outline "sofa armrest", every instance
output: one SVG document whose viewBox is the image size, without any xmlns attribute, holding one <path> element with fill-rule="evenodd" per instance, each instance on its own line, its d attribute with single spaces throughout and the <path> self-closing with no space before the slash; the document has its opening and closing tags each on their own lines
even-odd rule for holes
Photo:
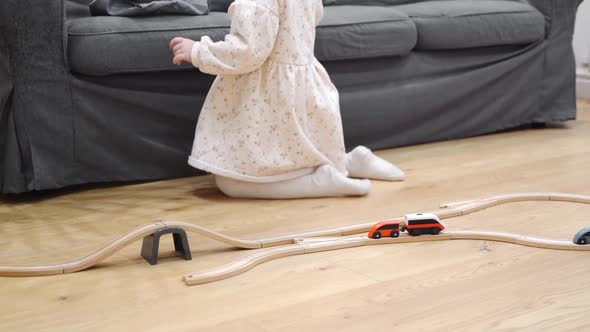
<svg viewBox="0 0 590 332">
<path fill-rule="evenodd" d="M 43 179 L 55 181 L 66 176 L 73 159 L 73 124 L 69 75 L 65 53 L 65 11 L 64 0 L 1 0 L 0 5 L 0 20 L 12 81 L 12 93 L 9 107 L 6 111 L 10 115 L 14 129 L 13 155 L 5 156 L 5 163 L 20 163 L 20 167 L 10 174 L 0 174 L 4 179 L 2 192 L 14 192 L 43 189 L 52 185 L 42 183 Z M 22 183 L 26 183 L 26 188 L 22 188 Z"/>
<path fill-rule="evenodd" d="M 546 19 L 546 36 L 543 46 L 544 53 L 543 74 L 540 90 L 538 121 L 541 122 L 576 118 L 575 63 L 572 42 L 575 24 L 577 9 L 583 0 L 521 0 L 529 3 L 543 13 Z M 551 114 L 550 120 L 541 114 Z"/>
<path fill-rule="evenodd" d="M 544 14 L 547 22 L 547 37 L 550 38 L 554 36 L 566 33 L 572 35 L 573 33 L 577 9 L 583 0 L 524 0 L 533 6 L 542 13 Z"/>
</svg>

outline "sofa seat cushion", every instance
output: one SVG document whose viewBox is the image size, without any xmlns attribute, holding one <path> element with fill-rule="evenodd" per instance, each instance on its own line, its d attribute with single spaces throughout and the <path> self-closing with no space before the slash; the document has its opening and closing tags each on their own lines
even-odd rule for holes
<svg viewBox="0 0 590 332">
<path fill-rule="evenodd" d="M 76 73 L 91 75 L 105 75 L 121 73 L 146 72 L 174 70 L 179 70 L 190 65 L 177 66 L 172 64 L 172 53 L 169 47 L 170 40 L 174 37 L 179 36 L 198 40 L 205 35 L 209 35 L 214 40 L 221 40 L 229 31 L 230 19 L 226 13 L 216 12 L 211 12 L 207 15 L 199 16 L 169 15 L 164 16 L 132 17 L 98 16 L 75 19 L 68 22 L 68 54 L 71 70 Z"/>
<path fill-rule="evenodd" d="M 324 16 L 316 30 L 316 38 L 315 53 L 317 58 L 322 61 L 349 59 L 361 59 L 386 56 L 397 56 L 409 54 L 416 44 L 417 35 L 415 25 L 408 16 L 392 7 L 360 6 L 330 6 L 324 8 Z"/>
<path fill-rule="evenodd" d="M 108 16 L 86 17 L 73 19 L 68 22 L 68 54 L 71 71 L 80 74 L 99 76 L 124 73 L 183 70 L 190 68 L 190 63 L 177 66 L 172 64 L 172 54 L 168 46 L 171 39 L 178 36 L 199 40 L 203 36 L 208 35 L 215 41 L 222 40 L 229 31 L 230 19 L 226 12 L 210 12 L 209 15 L 197 16 L 112 17 Z M 332 6 L 325 9 L 325 15 L 316 33 L 316 55 L 320 61 L 402 55 L 410 52 L 416 41 L 416 30 L 414 24 L 407 15 L 392 8 L 357 6 Z"/>
<path fill-rule="evenodd" d="M 449 1 L 432 1 L 401 5 L 394 8 L 408 14 L 416 24 L 418 33 L 417 50 L 433 50 L 456 49 L 503 45 L 526 44 L 545 39 L 545 18 L 540 12 L 528 4 L 512 1 L 488 0 L 477 1 L 461 0 L 453 0 Z"/>
</svg>

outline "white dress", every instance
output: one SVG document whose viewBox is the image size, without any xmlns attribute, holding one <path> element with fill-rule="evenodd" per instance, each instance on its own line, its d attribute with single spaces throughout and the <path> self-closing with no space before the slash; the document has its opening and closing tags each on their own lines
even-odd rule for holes
<svg viewBox="0 0 590 332">
<path fill-rule="evenodd" d="M 328 163 L 346 175 L 344 145 L 338 92 L 323 67 L 314 56 L 315 27 L 323 15 L 322 0 L 236 0 L 230 7 L 228 12 L 231 18 L 231 29 L 224 41 L 214 43 L 210 38 L 204 37 L 192 48 L 192 63 L 203 72 L 218 75 L 206 99 L 197 124 L 195 138 L 189 164 L 194 167 L 218 175 L 243 181 L 264 183 L 281 181 L 312 173 L 317 166 Z"/>
</svg>

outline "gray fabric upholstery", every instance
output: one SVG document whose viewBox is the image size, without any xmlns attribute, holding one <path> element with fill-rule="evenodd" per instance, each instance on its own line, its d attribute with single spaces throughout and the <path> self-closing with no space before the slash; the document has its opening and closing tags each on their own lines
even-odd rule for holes
<svg viewBox="0 0 590 332">
<path fill-rule="evenodd" d="M 501 45 L 524 44 L 532 43 L 543 39 L 545 35 L 545 23 L 544 16 L 533 7 L 527 4 L 511 1 L 490 0 L 486 1 L 451 0 L 449 1 L 433 1 L 409 4 L 397 6 L 394 8 L 408 14 L 416 24 L 418 33 L 417 49 L 424 50 L 457 49 Z"/>
<path fill-rule="evenodd" d="M 3 34 L 0 33 L 0 118 L 6 113 L 8 113 L 8 103 L 10 96 L 12 93 L 12 79 L 10 73 L 8 51 L 4 38 Z"/>
<path fill-rule="evenodd" d="M 316 37 L 315 54 L 320 61 L 327 61 L 347 59 L 363 59 L 383 56 L 406 55 L 414 48 L 416 41 L 416 28 L 408 16 L 390 7 L 350 6 L 334 6 L 325 8 L 324 16 L 317 29 Z"/>
<path fill-rule="evenodd" d="M 189 63 L 179 67 L 171 64 L 172 56 L 167 44 L 174 37 L 179 36 L 197 40 L 206 35 L 215 40 L 222 40 L 229 31 L 230 20 L 226 13 L 210 12 L 209 15 L 196 17 L 188 16 L 162 16 L 135 18 L 119 17 L 88 17 L 71 20 L 68 26 L 68 47 L 69 61 L 73 72 L 89 75 L 104 75 L 124 73 L 190 69 Z M 415 45 L 416 33 L 414 25 L 406 15 L 392 8 L 384 8 L 361 6 L 335 6 L 326 8 L 324 18 L 317 29 L 316 56 L 323 61 L 346 59 L 354 59 L 408 54 Z M 116 56 L 124 51 L 125 56 Z"/>
<path fill-rule="evenodd" d="M 9 70 L 9 65 L 8 50 L 5 41 L 2 27 L 0 22 L 0 189 L 2 186 L 2 176 L 5 172 L 4 168 L 8 167 L 6 157 L 12 154 L 7 153 L 6 149 L 9 145 L 6 144 L 6 140 L 12 135 L 8 135 L 10 130 L 9 126 L 13 124 L 13 120 L 9 119 L 10 114 L 10 99 L 13 89 L 11 76 Z"/>
<path fill-rule="evenodd" d="M 13 91 L 8 118 L 8 127 L 6 145 L 5 167 L 2 182 L 2 192 L 17 192 L 59 187 L 75 178 L 75 164 L 73 150 L 73 115 L 71 93 L 68 74 L 65 66 L 64 43 L 65 10 L 63 1 L 8 0 L 0 2 L 0 12 L 6 13 L 5 39 L 13 82 Z"/>
<path fill-rule="evenodd" d="M 198 40 L 206 34 L 214 40 L 222 40 L 229 31 L 230 20 L 226 13 L 216 12 L 211 12 L 207 15 L 201 16 L 160 16 L 136 18 L 120 17 L 92 17 L 70 20 L 68 27 L 68 53 L 70 65 L 73 72 L 91 75 L 107 75 L 117 73 L 146 72 L 168 70 L 178 70 L 183 68 L 172 64 L 172 54 L 169 48 L 169 43 L 172 38 L 179 36 Z M 183 67 L 187 68 L 191 66 L 185 63 Z M 124 52 L 125 56 L 116 56 Z"/>
<path fill-rule="evenodd" d="M 428 1 L 426 0 L 332 0 L 330 5 L 354 5 L 377 6 L 389 6 L 398 5 L 423 1 Z"/>
<path fill-rule="evenodd" d="M 341 110 L 347 148 L 361 144 L 377 149 L 473 136 L 516 127 L 523 124 L 570 120 L 575 117 L 575 104 L 559 111 L 546 109 L 539 101 L 544 63 L 543 55 L 544 45 L 540 42 L 535 44 L 520 46 L 503 46 L 464 50 L 432 51 L 415 51 L 406 57 L 398 59 L 386 58 L 360 62 L 329 62 L 326 66 L 340 92 Z"/>
<path fill-rule="evenodd" d="M 560 121 L 571 119 L 576 115 L 573 105 L 563 112 L 555 110 L 544 110 L 539 101 L 540 89 L 543 73 L 543 43 L 524 46 L 508 46 L 482 49 L 426 52 L 413 52 L 405 57 L 388 57 L 373 59 L 326 62 L 325 66 L 340 93 L 341 108 L 346 145 L 348 149 L 360 144 L 375 148 L 384 148 L 478 135 L 533 122 Z M 213 77 L 202 75 L 195 71 L 184 71 L 97 77 L 76 76 L 73 83 L 76 107 L 79 113 L 76 122 L 76 156 L 86 180 L 103 181 L 155 178 L 196 174 L 185 162 L 190 152 L 199 111 Z M 125 88 L 125 98 L 120 97 L 121 88 Z"/>
<path fill-rule="evenodd" d="M 541 98 L 540 102 L 543 106 L 539 113 L 552 108 L 556 113 L 565 114 L 576 104 L 575 79 L 575 61 L 573 52 L 571 46 L 577 8 L 583 0 L 520 0 L 527 2 L 544 14 L 547 23 L 545 61 Z"/>
<path fill-rule="evenodd" d="M 173 14 L 192 15 L 206 15 L 208 12 L 208 0 L 138 0 L 131 2 L 127 0 L 94 0 L 89 4 L 91 15 L 130 16 L 157 15 Z"/>
<path fill-rule="evenodd" d="M 210 11 L 214 11 L 227 12 L 228 9 L 230 5 L 234 0 L 209 0 L 209 9 Z M 337 0 L 322 0 L 324 6 L 332 5 L 336 3 Z M 362 6 L 362 3 L 358 4 Z"/>
<path fill-rule="evenodd" d="M 209 0 L 208 5 L 210 11 L 227 12 L 228 8 L 230 5 L 234 0 Z"/>
<path fill-rule="evenodd" d="M 72 19 L 91 16 L 89 5 L 93 0 L 65 0 L 67 19 Z"/>
</svg>

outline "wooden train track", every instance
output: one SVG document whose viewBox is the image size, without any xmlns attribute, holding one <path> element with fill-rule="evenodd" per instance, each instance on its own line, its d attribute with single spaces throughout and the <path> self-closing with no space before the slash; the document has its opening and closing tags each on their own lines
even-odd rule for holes
<svg viewBox="0 0 590 332">
<path fill-rule="evenodd" d="M 157 230 L 167 227 L 179 227 L 184 229 L 235 247 L 250 249 L 261 248 L 259 241 L 243 240 L 230 237 L 191 223 L 171 221 L 159 221 L 138 227 L 121 236 L 106 246 L 82 258 L 69 262 L 50 265 L 26 266 L 0 266 L 0 276 L 45 276 L 72 273 L 87 269 L 101 262 L 135 241 L 141 240 L 146 236 L 152 234 Z"/>
<path fill-rule="evenodd" d="M 307 238 L 297 240 L 295 244 L 263 249 L 234 261 L 224 266 L 202 273 L 194 273 L 184 276 L 183 280 L 186 285 L 195 285 L 217 281 L 241 274 L 264 262 L 284 257 L 341 249 L 373 245 L 395 244 L 452 240 L 479 240 L 503 242 L 532 247 L 560 250 L 583 251 L 590 251 L 590 246 L 577 245 L 569 241 L 548 239 L 507 233 L 484 231 L 446 230 L 437 235 L 425 235 L 414 237 L 402 233 L 399 238 L 382 238 L 378 240 L 369 238 L 365 235 L 323 238 Z"/>
<path fill-rule="evenodd" d="M 26 266 L 0 266 L 0 276 L 44 276 L 77 272 L 96 265 L 128 245 L 165 227 L 180 227 L 184 229 L 238 248 L 251 249 L 263 249 L 220 268 L 203 273 L 186 275 L 183 279 L 187 285 L 199 284 L 224 279 L 244 272 L 261 263 L 282 257 L 324 251 L 370 245 L 463 239 L 497 241 L 541 248 L 565 250 L 590 251 L 590 246 L 580 246 L 569 241 L 546 239 L 498 232 L 445 230 L 441 235 L 412 237 L 403 235 L 398 238 L 374 240 L 364 236 L 350 236 L 368 231 L 377 221 L 363 223 L 347 226 L 252 240 L 239 239 L 227 236 L 194 224 L 177 221 L 159 221 L 141 226 L 123 235 L 106 246 L 82 258 L 69 262 L 50 265 Z M 558 201 L 590 204 L 590 196 L 558 193 L 523 193 L 519 194 L 501 195 L 487 198 L 440 205 L 442 210 L 430 212 L 438 215 L 442 220 L 468 214 L 501 204 L 522 201 Z"/>
</svg>

